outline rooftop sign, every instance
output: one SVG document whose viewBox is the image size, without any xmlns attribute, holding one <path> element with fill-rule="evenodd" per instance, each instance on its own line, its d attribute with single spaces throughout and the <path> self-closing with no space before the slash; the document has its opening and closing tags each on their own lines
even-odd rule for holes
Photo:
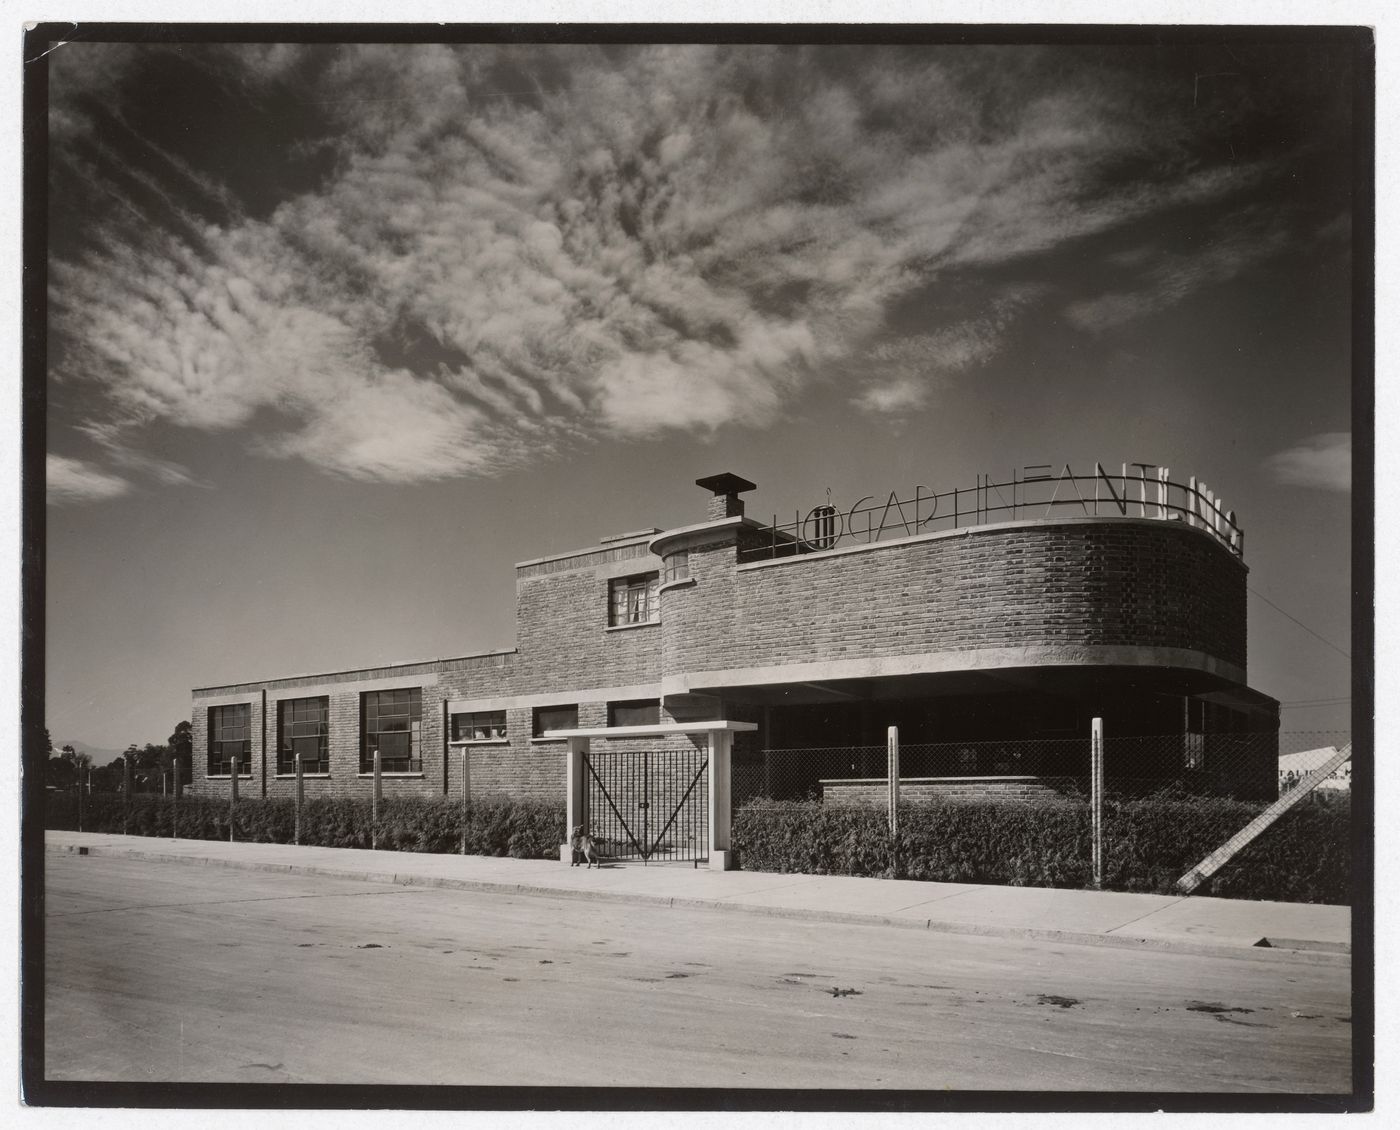
<svg viewBox="0 0 1400 1130">
<path fill-rule="evenodd" d="M 1210 533 L 1238 557 L 1243 554 L 1243 531 L 1220 497 L 1193 476 L 1185 484 L 1172 480 L 1169 468 L 1147 463 L 1123 463 L 1115 474 L 1096 461 L 1092 474 L 1076 474 L 1067 462 L 1057 474 L 1054 465 L 1035 465 L 1014 469 L 1009 481 L 994 481 L 990 475 L 978 474 L 976 486 L 940 492 L 920 485 L 902 497 L 894 490 L 885 498 L 867 494 L 845 509 L 830 500 L 805 512 L 795 511 L 793 521 L 780 523 L 775 513 L 771 526 L 762 529 L 768 540 L 744 549 L 740 559 L 747 561 L 829 550 L 841 545 L 861 544 L 999 522 L 1062 517 L 1128 517 L 1178 521 Z"/>
</svg>

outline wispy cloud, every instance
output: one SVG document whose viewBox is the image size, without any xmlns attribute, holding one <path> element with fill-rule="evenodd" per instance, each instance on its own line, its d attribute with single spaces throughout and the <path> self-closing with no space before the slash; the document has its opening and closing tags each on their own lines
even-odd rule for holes
<svg viewBox="0 0 1400 1130">
<path fill-rule="evenodd" d="M 1009 327 L 1024 306 L 1040 297 L 1042 290 L 1037 287 L 1021 287 L 1012 289 L 991 301 L 988 315 L 954 323 L 932 333 L 912 335 L 880 343 L 862 361 L 865 387 L 851 402 L 860 408 L 876 414 L 899 415 L 926 405 L 934 392 L 950 383 L 959 374 L 990 361 L 1003 347 Z"/>
<path fill-rule="evenodd" d="M 1115 255 L 1117 266 L 1140 270 L 1134 286 L 1068 304 L 1064 312 L 1071 324 L 1094 333 L 1104 332 L 1178 304 L 1199 291 L 1226 283 L 1257 263 L 1284 250 L 1290 243 L 1290 233 L 1278 218 L 1248 211 L 1228 216 L 1209 233 L 1205 245 L 1188 254 L 1160 252 L 1142 246 Z"/>
<path fill-rule="evenodd" d="M 1270 456 L 1265 462 L 1265 469 L 1276 481 L 1283 484 L 1343 492 L 1350 492 L 1352 488 L 1352 438 L 1350 432 L 1319 433 L 1307 438 L 1290 448 Z"/>
<path fill-rule="evenodd" d="M 1171 206 L 1226 197 L 1262 174 L 1254 164 L 1198 169 L 1167 147 L 1139 180 L 1113 175 L 1128 144 L 1144 147 L 1137 121 L 1093 83 L 1021 55 L 1015 82 L 1002 81 L 1011 57 L 987 52 L 891 51 L 877 68 L 853 65 L 838 52 L 777 49 L 348 47 L 312 68 L 298 49 L 221 49 L 253 88 L 280 86 L 322 109 L 334 128 L 305 144 L 334 145 L 338 162 L 324 181 L 257 218 L 230 204 L 225 187 L 180 155 L 149 142 L 157 161 L 134 185 L 171 213 L 166 226 L 118 221 L 92 233 L 85 251 L 53 266 L 52 307 L 66 350 L 56 376 L 102 390 L 114 416 L 212 430 L 250 429 L 253 449 L 354 478 L 402 481 L 489 474 L 595 439 L 769 424 L 815 380 L 852 380 L 853 403 L 877 414 L 925 407 L 940 386 L 997 354 L 1030 290 L 982 315 L 936 319 L 899 340 L 886 323 L 890 305 L 951 271 L 1012 262 Z M 1138 294 L 1108 295 L 1071 307 L 1070 318 L 1096 330 L 1224 276 L 1262 253 L 1243 235 L 1216 254 L 1159 267 Z M 200 221 L 161 194 L 159 175 L 224 211 L 219 223 Z M 119 84 L 123 63 L 107 56 L 104 74 Z"/>
<path fill-rule="evenodd" d="M 127 481 L 84 461 L 50 453 L 46 460 L 47 499 L 50 504 L 59 505 L 99 501 L 114 498 L 128 493 L 130 485 Z"/>
</svg>

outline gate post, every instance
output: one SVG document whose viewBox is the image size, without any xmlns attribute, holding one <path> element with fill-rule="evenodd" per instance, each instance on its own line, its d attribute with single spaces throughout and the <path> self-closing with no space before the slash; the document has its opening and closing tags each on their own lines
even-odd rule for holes
<svg viewBox="0 0 1400 1130">
<path fill-rule="evenodd" d="M 560 862 L 572 863 L 572 830 L 585 823 L 585 781 L 584 758 L 590 747 L 590 739 L 583 737 L 569 737 L 566 765 L 566 840 L 560 847 Z"/>
<path fill-rule="evenodd" d="M 710 731 L 708 735 L 708 750 L 709 864 L 711 870 L 729 870 L 734 868 L 734 856 L 730 847 L 731 803 L 731 762 L 733 734 L 727 731 Z"/>
</svg>

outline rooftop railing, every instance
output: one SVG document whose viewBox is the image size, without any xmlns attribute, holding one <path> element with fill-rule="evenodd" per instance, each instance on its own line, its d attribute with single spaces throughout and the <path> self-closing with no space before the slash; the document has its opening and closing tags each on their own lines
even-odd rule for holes
<svg viewBox="0 0 1400 1130">
<path fill-rule="evenodd" d="M 911 495 L 903 497 L 892 491 L 884 500 L 868 495 L 844 510 L 828 502 L 781 523 L 775 513 L 771 524 L 753 531 L 752 539 L 739 553 L 741 563 L 830 551 L 837 548 L 1003 522 L 1070 517 L 1110 518 L 1125 517 L 1175 521 L 1204 531 L 1242 559 L 1244 534 L 1234 514 L 1205 484 L 1192 476 L 1186 484 L 1170 479 L 1168 469 L 1141 465 L 1137 475 L 1125 464 L 1120 474 L 1111 474 L 1098 465 L 1094 475 L 1048 474 L 1049 468 L 1027 468 L 1029 475 L 1014 471 L 1012 481 L 995 482 L 980 474 L 976 486 L 939 492 L 917 485 Z"/>
</svg>

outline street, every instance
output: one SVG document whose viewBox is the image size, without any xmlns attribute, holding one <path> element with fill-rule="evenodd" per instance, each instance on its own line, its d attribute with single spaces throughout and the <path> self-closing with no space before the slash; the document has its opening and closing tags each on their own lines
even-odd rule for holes
<svg viewBox="0 0 1400 1130">
<path fill-rule="evenodd" d="M 193 1081 L 609 1086 L 1307 1092 L 1350 1090 L 1349 967 L 1279 960 L 1280 954 L 1211 957 L 763 917 L 729 912 L 454 890 L 70 854 L 46 856 L 46 1076 L 56 1080 Z"/>
</svg>

